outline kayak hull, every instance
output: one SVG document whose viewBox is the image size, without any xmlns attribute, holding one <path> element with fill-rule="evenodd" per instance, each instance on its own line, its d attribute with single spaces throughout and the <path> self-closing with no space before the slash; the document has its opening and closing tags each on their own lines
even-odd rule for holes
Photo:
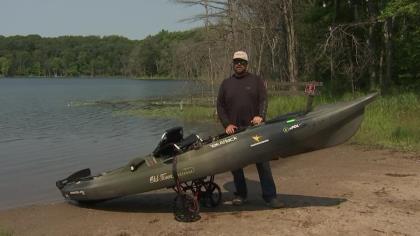
<svg viewBox="0 0 420 236">
<path fill-rule="evenodd" d="M 285 158 L 297 154 L 321 149 L 341 144 L 353 136 L 360 126 L 366 105 L 374 100 L 377 94 L 371 94 L 352 101 L 320 106 L 308 113 L 296 113 L 276 118 L 258 126 L 250 127 L 241 132 L 225 137 L 221 136 L 213 141 L 202 142 L 190 150 L 176 155 L 176 174 L 181 182 L 189 181 L 244 167 L 250 164 L 267 161 L 279 158 Z M 173 187 L 176 183 L 173 175 L 174 157 L 162 158 L 152 155 L 136 158 L 123 167 L 94 176 L 90 176 L 90 171 L 85 171 L 78 176 L 69 177 L 63 180 L 57 181 L 57 186 L 66 199 L 82 202 L 104 200 L 151 191 L 163 188 Z"/>
</svg>

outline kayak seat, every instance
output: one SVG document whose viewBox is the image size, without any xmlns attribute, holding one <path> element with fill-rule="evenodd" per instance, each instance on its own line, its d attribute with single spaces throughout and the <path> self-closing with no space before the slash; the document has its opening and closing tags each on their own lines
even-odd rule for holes
<svg viewBox="0 0 420 236">
<path fill-rule="evenodd" d="M 192 134 L 188 136 L 180 142 L 176 144 L 182 152 L 189 150 L 193 145 L 197 143 L 202 142 L 202 139 L 196 134 Z"/>
<path fill-rule="evenodd" d="M 190 150 L 193 146 L 194 148 L 194 144 L 199 143 L 202 141 L 200 137 L 196 134 L 192 134 L 183 139 L 180 141 L 175 143 L 173 142 L 167 143 L 162 146 L 158 149 L 153 152 L 154 157 L 161 157 L 165 158 L 166 157 L 170 157 L 184 152 Z"/>
<path fill-rule="evenodd" d="M 175 143 L 181 141 L 183 138 L 183 128 L 181 127 L 176 127 L 166 130 L 164 134 L 162 135 L 161 142 L 163 141 L 163 143 Z"/>
<path fill-rule="evenodd" d="M 159 149 L 157 151 L 153 152 L 154 157 L 159 158 L 165 158 L 173 156 L 180 152 L 178 147 L 173 143 L 169 143 L 163 146 Z"/>
<path fill-rule="evenodd" d="M 161 139 L 157 146 L 153 152 L 153 156 L 158 157 L 166 156 L 170 155 L 174 155 L 176 148 L 172 145 L 181 141 L 182 141 L 183 137 L 183 128 L 181 127 L 175 127 L 165 131 L 161 138 Z"/>
</svg>

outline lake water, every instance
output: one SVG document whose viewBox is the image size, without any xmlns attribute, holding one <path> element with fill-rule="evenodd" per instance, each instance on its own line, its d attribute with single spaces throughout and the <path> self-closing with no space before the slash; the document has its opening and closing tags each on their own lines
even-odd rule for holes
<svg viewBox="0 0 420 236">
<path fill-rule="evenodd" d="M 55 181 L 65 177 L 78 170 L 89 167 L 93 173 L 98 173 L 124 165 L 132 158 L 150 153 L 158 142 L 163 131 L 174 126 L 183 125 L 186 134 L 194 132 L 204 135 L 214 135 L 216 131 L 203 124 L 186 124 L 170 119 L 155 119 L 114 115 L 112 107 L 96 106 L 85 106 L 75 105 L 98 101 L 109 101 L 135 99 L 160 96 L 179 95 L 197 86 L 185 81 L 110 79 L 17 79 L 0 79 L 0 209 L 56 201 L 62 201 L 62 197 L 55 186 Z"/>
</svg>

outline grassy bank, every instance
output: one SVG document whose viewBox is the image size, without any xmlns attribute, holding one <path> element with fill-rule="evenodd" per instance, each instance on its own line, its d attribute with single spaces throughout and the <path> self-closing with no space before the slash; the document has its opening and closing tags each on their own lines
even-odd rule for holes
<svg viewBox="0 0 420 236">
<path fill-rule="evenodd" d="M 352 140 L 352 141 L 356 143 L 376 146 L 380 147 L 393 148 L 401 150 L 411 150 L 420 151 L 420 98 L 413 94 L 401 94 L 390 97 L 382 97 L 369 106 L 365 114 L 365 118 L 359 131 Z"/>
<path fill-rule="evenodd" d="M 356 134 L 350 141 L 352 143 L 377 147 L 382 148 L 388 148 L 407 151 L 415 151 L 420 152 L 420 97 L 412 93 L 406 93 L 393 96 L 383 97 L 378 97 L 377 100 L 368 106 L 365 113 L 363 122 L 359 130 Z M 281 98 L 271 98 L 269 105 L 269 118 L 276 114 L 298 110 L 305 106 L 307 100 L 303 97 L 283 97 Z M 348 94 L 340 98 L 316 97 L 315 104 L 323 104 L 352 99 L 352 95 Z"/>
<path fill-rule="evenodd" d="M 12 232 L 5 229 L 0 226 L 0 236 L 11 236 L 14 234 Z"/>
<path fill-rule="evenodd" d="M 153 108 L 148 107 L 148 109 L 133 109 L 125 111 L 118 112 L 119 115 L 140 116 L 152 117 L 159 118 L 165 117 L 166 118 L 171 118 L 183 120 L 188 121 L 196 121 L 209 122 L 216 121 L 215 109 L 211 107 L 199 106 L 183 106 L 182 109 L 178 106 L 157 106 Z"/>
<path fill-rule="evenodd" d="M 218 122 L 215 106 L 217 105 L 211 103 L 211 99 L 207 98 L 182 99 L 178 98 L 171 101 L 157 100 L 153 100 L 147 101 L 143 100 L 131 101 L 118 101 L 106 103 L 102 102 L 95 102 L 82 105 L 107 105 L 114 108 L 124 106 L 129 108 L 127 109 L 122 109 L 115 112 L 118 115 L 141 116 L 156 118 L 171 118 L 188 121 Z M 269 102 L 268 115 L 268 119 L 284 113 L 300 110 L 304 108 L 306 104 L 306 97 L 271 97 Z M 316 103 L 319 104 L 318 100 Z"/>
<path fill-rule="evenodd" d="M 378 97 L 376 101 L 368 106 L 362 126 L 356 135 L 351 139 L 351 143 L 378 147 L 412 151 L 420 151 L 420 97 L 412 93 L 406 93 L 393 96 L 385 97 Z M 134 106 L 130 109 L 119 111 L 118 114 L 139 116 L 172 118 L 190 121 L 218 122 L 213 104 L 199 105 L 193 103 L 185 104 L 176 102 L 168 104 L 159 104 L 156 106 L 148 106 L 144 107 Z M 268 119 L 277 116 L 277 115 L 304 109 L 306 105 L 306 97 L 292 96 L 285 96 L 283 97 L 271 97 L 269 101 L 268 114 Z M 315 97 L 314 105 L 329 103 L 346 100 L 351 100 L 353 96 L 351 94 L 338 98 L 332 98 L 324 96 Z"/>
</svg>

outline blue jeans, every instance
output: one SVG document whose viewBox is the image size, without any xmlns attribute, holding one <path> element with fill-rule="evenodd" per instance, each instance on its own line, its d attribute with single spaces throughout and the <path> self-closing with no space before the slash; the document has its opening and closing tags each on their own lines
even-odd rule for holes
<svg viewBox="0 0 420 236">
<path fill-rule="evenodd" d="M 260 163 L 256 163 L 257 170 L 259 175 L 262 192 L 263 199 L 267 202 L 276 197 L 277 193 L 276 192 L 276 187 L 273 178 L 269 162 L 262 162 Z M 247 187 L 243 169 L 243 168 L 232 171 L 234 179 L 234 183 L 236 190 L 235 195 L 243 198 L 247 198 Z"/>
</svg>

